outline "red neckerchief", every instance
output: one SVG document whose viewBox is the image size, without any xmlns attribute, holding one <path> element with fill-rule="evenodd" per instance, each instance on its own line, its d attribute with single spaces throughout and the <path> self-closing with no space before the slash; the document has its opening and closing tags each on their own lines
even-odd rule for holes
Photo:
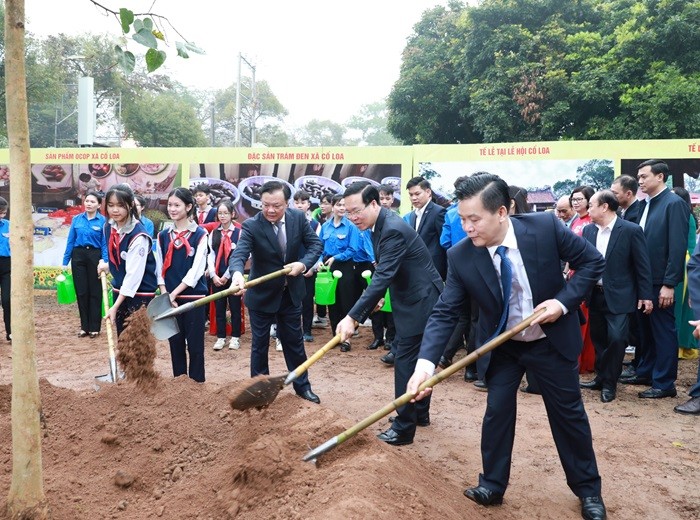
<svg viewBox="0 0 700 520">
<path fill-rule="evenodd" d="M 206 210 L 198 210 L 198 223 L 201 224 L 199 225 L 204 224 L 205 217 L 208 213 L 208 209 L 204 209 Z"/>
<path fill-rule="evenodd" d="M 112 264 L 118 267 L 121 261 L 120 252 L 120 245 L 121 239 L 118 232 L 116 228 L 111 228 L 108 252 L 109 252 L 109 259 Z"/>
<path fill-rule="evenodd" d="M 222 258 L 228 260 L 230 254 L 232 249 L 232 245 L 231 236 L 233 229 L 229 228 L 228 230 L 221 229 L 221 243 L 219 249 L 217 253 L 215 265 L 218 270 L 220 263 Z"/>
<path fill-rule="evenodd" d="M 174 249 L 179 249 L 184 245 L 188 257 L 191 253 L 191 247 L 187 238 L 188 238 L 191 231 L 187 229 L 187 230 L 177 233 L 173 230 L 170 231 L 170 237 L 171 239 L 164 259 L 162 271 L 162 276 L 164 277 L 171 264 Z M 176 242 L 180 242 L 180 244 L 176 246 Z"/>
</svg>

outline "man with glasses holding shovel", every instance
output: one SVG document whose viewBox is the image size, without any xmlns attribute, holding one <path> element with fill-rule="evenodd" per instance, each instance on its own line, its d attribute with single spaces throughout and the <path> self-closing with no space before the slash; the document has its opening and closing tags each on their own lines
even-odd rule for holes
<svg viewBox="0 0 700 520">
<path fill-rule="evenodd" d="M 395 346 L 396 350 L 394 366 L 395 393 L 397 397 L 405 392 L 406 385 L 414 369 L 423 333 L 427 319 L 444 285 L 426 246 L 415 230 L 392 210 L 381 207 L 377 188 L 360 181 L 348 186 L 344 193 L 346 215 L 361 231 L 371 229 L 376 266 L 371 283 L 346 317 L 339 322 L 336 332 L 341 334 L 343 341 L 351 337 L 355 329 L 355 322 L 362 323 L 377 307 L 389 287 L 396 330 Z M 410 404 L 398 408 L 391 427 L 379 435 L 379 439 L 391 445 L 398 446 L 412 443 L 417 426 L 429 426 L 429 400 L 416 405 Z"/>
</svg>

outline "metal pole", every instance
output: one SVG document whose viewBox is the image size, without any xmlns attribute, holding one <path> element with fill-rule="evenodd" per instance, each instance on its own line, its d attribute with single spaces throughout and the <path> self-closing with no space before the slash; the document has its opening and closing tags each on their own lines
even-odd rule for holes
<svg viewBox="0 0 700 520">
<path fill-rule="evenodd" d="M 236 108 L 235 131 L 235 146 L 240 147 L 240 122 L 241 112 L 240 108 L 241 86 L 241 65 L 242 57 L 239 51 L 238 62 L 238 75 L 236 91 Z"/>
<path fill-rule="evenodd" d="M 215 147 L 215 107 L 213 103 L 212 102 L 211 109 L 211 122 L 210 143 L 211 147 Z"/>
<path fill-rule="evenodd" d="M 256 109 L 257 103 L 255 74 L 256 70 L 255 66 L 251 65 L 252 73 L 252 100 L 251 121 L 250 146 L 253 146 L 256 140 L 256 131 L 255 127 L 256 119 Z"/>
<path fill-rule="evenodd" d="M 122 145 L 122 94 L 120 90 L 119 94 L 118 103 L 118 127 L 117 129 L 118 133 L 118 146 L 121 147 Z"/>
</svg>

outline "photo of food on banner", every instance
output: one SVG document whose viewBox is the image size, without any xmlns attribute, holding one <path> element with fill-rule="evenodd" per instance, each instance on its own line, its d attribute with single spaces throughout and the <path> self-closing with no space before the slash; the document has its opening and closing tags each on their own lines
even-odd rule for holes
<svg viewBox="0 0 700 520">
<path fill-rule="evenodd" d="M 135 194 L 142 195 L 147 201 L 142 213 L 152 220 L 158 231 L 161 223 L 167 219 L 167 195 L 172 188 L 180 184 L 181 165 L 161 163 L 127 164 L 35 164 L 31 165 L 32 183 L 32 216 L 34 224 L 34 265 L 39 266 L 61 266 L 67 238 L 73 218 L 84 211 L 83 200 L 87 192 L 94 191 L 105 193 L 115 184 L 126 183 L 133 189 Z M 10 177 L 9 165 L 0 165 L 0 196 L 9 197 Z"/>
<path fill-rule="evenodd" d="M 261 210 L 260 191 L 264 183 L 272 180 L 281 181 L 288 186 L 292 195 L 300 189 L 310 194 L 311 211 L 317 209 L 321 198 L 326 195 L 342 194 L 346 186 L 355 181 L 364 180 L 378 186 L 383 183 L 388 183 L 395 187 L 395 207 L 400 205 L 401 164 L 359 164 L 317 163 L 290 164 L 276 163 L 248 163 L 242 164 L 202 163 L 190 165 L 190 187 L 203 182 L 208 183 L 211 191 L 212 201 L 214 205 L 218 202 L 217 197 L 226 196 L 231 199 L 239 216 L 238 223 L 254 216 Z M 288 203 L 293 207 L 293 197 Z"/>
</svg>

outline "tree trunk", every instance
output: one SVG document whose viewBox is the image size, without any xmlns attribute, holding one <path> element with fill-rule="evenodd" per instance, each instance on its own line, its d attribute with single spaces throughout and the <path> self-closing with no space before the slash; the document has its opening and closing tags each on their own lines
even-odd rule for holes
<svg viewBox="0 0 700 520">
<path fill-rule="evenodd" d="M 12 479 L 7 502 L 8 514 L 11 518 L 34 519 L 48 518 L 49 512 L 43 489 L 41 454 L 41 429 L 40 425 L 41 403 L 36 366 L 33 291 L 33 227 L 31 211 L 31 180 L 25 63 L 25 17 L 24 0 L 5 0 L 5 49 L 7 124 L 10 158 L 10 239 L 12 280 L 11 295 L 13 379 L 12 384 Z"/>
</svg>

